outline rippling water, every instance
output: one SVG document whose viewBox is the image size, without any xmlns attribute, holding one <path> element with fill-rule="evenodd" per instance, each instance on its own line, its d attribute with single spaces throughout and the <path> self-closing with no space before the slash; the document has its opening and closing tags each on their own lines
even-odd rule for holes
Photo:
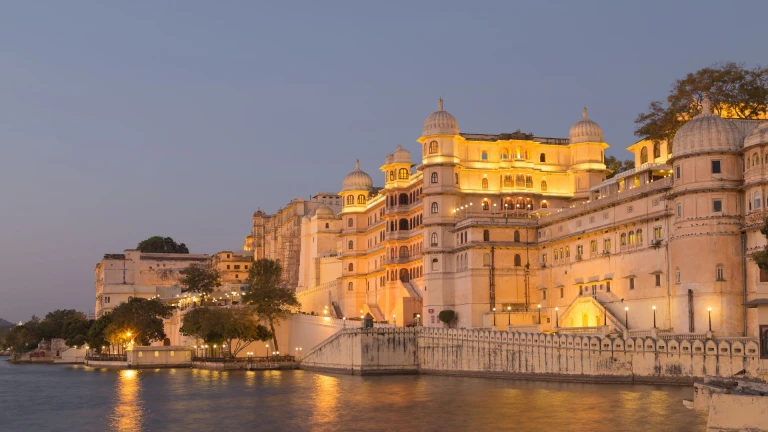
<svg viewBox="0 0 768 432">
<path fill-rule="evenodd" d="M 402 376 L 368 377 L 322 374 L 303 371 L 227 372 L 180 369 L 114 371 L 70 366 L 33 365 L 10 366 L 3 358 L 0 362 L 0 431 L 176 431 L 249 430 L 386 431 L 390 430 L 439 431 L 705 431 L 706 417 L 682 406 L 682 399 L 692 397 L 692 387 L 633 385 L 598 385 L 430 376 Z"/>
</svg>

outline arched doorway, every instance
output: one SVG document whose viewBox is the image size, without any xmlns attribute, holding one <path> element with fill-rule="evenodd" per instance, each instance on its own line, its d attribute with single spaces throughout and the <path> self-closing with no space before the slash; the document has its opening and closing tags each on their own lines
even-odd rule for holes
<svg viewBox="0 0 768 432">
<path fill-rule="evenodd" d="M 409 277 L 409 273 L 407 269 L 400 269 L 399 276 L 400 274 L 400 280 L 403 282 L 407 282 L 411 279 Z"/>
<path fill-rule="evenodd" d="M 582 316 L 582 327 L 588 327 L 589 325 L 589 318 L 587 313 L 583 313 Z"/>
<path fill-rule="evenodd" d="M 170 346 L 171 344 L 171 342 L 169 338 L 165 338 L 163 341 L 163 346 Z"/>
</svg>

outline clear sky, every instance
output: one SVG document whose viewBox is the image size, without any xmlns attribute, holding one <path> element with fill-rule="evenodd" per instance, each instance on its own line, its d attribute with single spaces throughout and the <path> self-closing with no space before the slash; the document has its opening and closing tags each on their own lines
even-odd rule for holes
<svg viewBox="0 0 768 432">
<path fill-rule="evenodd" d="M 435 108 L 440 95 L 464 132 L 495 133 L 520 130 L 542 136 L 566 137 L 570 126 L 580 118 L 582 105 L 603 128 L 612 155 L 630 157 L 624 148 L 634 142 L 633 121 L 651 100 L 664 98 L 673 80 L 714 62 L 737 61 L 753 67 L 768 58 L 765 24 L 768 2 L 678 1 L 596 2 L 583 0 L 558 2 L 404 1 L 295 2 L 215 1 L 64 2 L 22 1 L 3 3 L 0 15 L 0 317 L 16 322 L 58 308 L 75 308 L 89 313 L 94 307 L 93 268 L 105 253 L 119 253 L 151 235 L 169 236 L 186 243 L 194 254 L 240 248 L 256 207 L 272 213 L 294 197 L 308 197 L 316 191 L 339 191 L 344 174 L 352 170 L 356 157 L 379 184 L 382 178 L 376 169 L 399 143 L 417 155 L 422 122 Z"/>
</svg>

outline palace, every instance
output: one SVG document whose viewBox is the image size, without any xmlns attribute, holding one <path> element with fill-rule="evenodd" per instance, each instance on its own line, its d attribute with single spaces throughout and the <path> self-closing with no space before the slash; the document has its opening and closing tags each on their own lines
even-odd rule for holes
<svg viewBox="0 0 768 432">
<path fill-rule="evenodd" d="M 768 292 L 768 273 L 760 271 L 749 255 L 766 244 L 760 228 L 767 213 L 762 197 L 768 177 L 768 122 L 720 118 L 704 100 L 702 113 L 681 127 L 671 146 L 641 141 L 628 148 L 635 156 L 635 168 L 607 180 L 604 152 L 608 148 L 599 125 L 588 117 L 586 109 L 565 138 L 541 137 L 526 133 L 478 134 L 461 133 L 456 119 L 444 109 L 440 99 L 437 110 L 427 117 L 420 138 L 421 160 L 414 164 L 411 153 L 399 145 L 382 164 L 383 186 L 378 188 L 359 164 L 344 178 L 340 194 L 320 194 L 289 213 L 296 244 L 279 250 L 297 260 L 294 281 L 303 311 L 356 319 L 369 313 L 375 319 L 403 325 L 443 326 L 437 315 L 444 310 L 456 311 L 458 328 L 530 328 L 572 331 L 656 329 L 674 333 L 715 333 L 721 336 L 757 335 L 757 313 L 744 305 Z M 266 215 L 258 211 L 245 246 L 257 257 L 289 259 L 266 248 Z M 273 223 L 273 245 L 280 224 Z"/>
</svg>

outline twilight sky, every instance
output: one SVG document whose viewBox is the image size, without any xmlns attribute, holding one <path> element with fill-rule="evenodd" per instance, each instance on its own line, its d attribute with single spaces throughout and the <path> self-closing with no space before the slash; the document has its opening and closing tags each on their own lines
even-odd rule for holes
<svg viewBox="0 0 768 432">
<path fill-rule="evenodd" d="M 415 153 L 422 123 L 441 95 L 463 132 L 500 133 L 519 129 L 542 136 L 565 137 L 585 105 L 602 128 L 615 156 L 629 157 L 624 148 L 634 142 L 633 119 L 652 99 L 664 98 L 673 80 L 714 62 L 735 61 L 753 66 L 768 59 L 764 19 L 768 14 L 768 2 L 645 1 L 641 2 L 425 2 L 263 2 L 229 1 L 58 2 L 4 2 L 0 18 L 0 317 L 16 322 L 60 307 L 94 311 L 93 269 L 104 253 L 119 253 L 151 235 L 169 236 L 186 243 L 194 254 L 239 248 L 250 227 L 250 214 L 258 207 L 272 213 L 294 197 L 339 190 L 343 176 L 354 168 L 354 159 L 381 184 L 378 166 L 399 143 Z"/>
</svg>

